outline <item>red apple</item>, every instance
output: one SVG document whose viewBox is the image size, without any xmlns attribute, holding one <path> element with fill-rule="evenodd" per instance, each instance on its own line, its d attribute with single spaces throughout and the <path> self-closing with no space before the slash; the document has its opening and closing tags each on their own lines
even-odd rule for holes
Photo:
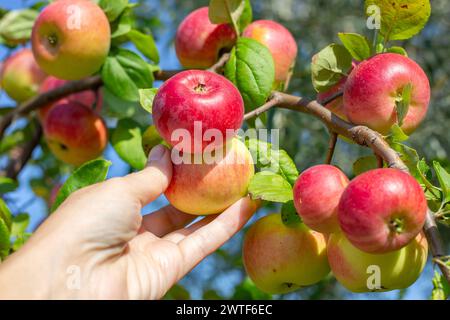
<svg viewBox="0 0 450 320">
<path fill-rule="evenodd" d="M 35 61 L 31 50 L 27 49 L 22 49 L 11 56 L 5 61 L 0 74 L 1 86 L 12 99 L 20 103 L 30 99 L 38 93 L 39 87 L 46 77 L 47 76 L 39 67 Z"/>
<path fill-rule="evenodd" d="M 338 217 L 341 229 L 352 244 L 361 250 L 370 253 L 384 253 L 400 249 L 409 243 L 420 231 L 423 227 L 427 210 L 427 203 L 422 189 L 417 181 L 410 175 L 397 169 L 383 168 L 365 172 L 352 180 L 343 193 L 338 208 Z"/>
<path fill-rule="evenodd" d="M 190 69 L 204 69 L 213 65 L 218 59 L 220 54 L 224 51 L 230 51 L 237 39 L 236 34 L 232 27 L 228 24 L 214 24 L 210 22 L 208 14 L 208 7 L 202 7 L 190 13 L 182 22 L 178 28 L 175 39 L 175 47 L 178 58 L 183 67 Z"/>
<path fill-rule="evenodd" d="M 396 101 L 402 94 L 403 90 L 408 84 L 412 85 L 411 97 L 408 112 L 403 122 L 402 128 L 405 133 L 410 134 L 417 128 L 426 115 L 430 99 L 430 85 L 426 75 L 419 65 L 412 60 L 402 55 L 391 53 L 383 53 L 375 56 L 359 64 L 350 75 L 345 85 L 344 98 L 344 111 L 350 121 L 359 125 L 365 125 L 383 134 L 387 134 L 392 125 L 397 122 Z"/>
<path fill-rule="evenodd" d="M 108 19 L 100 7 L 91 1 L 81 0 L 60 0 L 50 4 L 40 13 L 34 25 L 32 33 L 32 46 L 34 55 L 41 68 L 49 74 L 65 80 L 78 80 L 91 75 L 98 71 L 107 57 L 110 47 L 110 27 Z"/>
<path fill-rule="evenodd" d="M 349 290 L 353 292 L 362 292 L 387 291 L 407 288 L 415 282 L 422 272 L 427 260 L 428 246 L 425 236 L 420 233 L 407 245 L 401 249 L 382 254 L 373 254 L 367 253 L 356 248 L 346 239 L 344 235 L 338 233 L 330 236 L 327 247 L 329 263 L 333 274 L 340 283 Z"/>
<path fill-rule="evenodd" d="M 158 131 L 164 139 L 177 149 L 189 153 L 201 153 L 209 144 L 212 148 L 223 145 L 225 141 L 235 136 L 226 133 L 240 128 L 243 122 L 244 108 L 243 100 L 237 88 L 223 76 L 208 71 L 193 70 L 182 72 L 172 77 L 162 85 L 154 99 L 153 106 L 153 121 Z M 211 143 L 207 136 L 211 134 L 215 136 Z"/>
<path fill-rule="evenodd" d="M 39 109 L 39 116 L 41 120 L 45 119 L 46 114 L 47 114 L 51 107 L 58 104 L 70 102 L 77 102 L 86 106 L 90 108 L 94 108 L 98 112 L 101 110 L 103 102 L 103 96 L 100 89 L 96 91 L 92 90 L 87 90 L 77 93 L 70 95 L 55 102 L 49 104 Z M 39 92 L 42 93 L 53 90 L 66 84 L 70 81 L 63 80 L 52 76 L 48 76 L 44 81 L 40 87 Z"/>
<path fill-rule="evenodd" d="M 218 150 L 208 154 L 205 153 L 196 159 L 190 155 L 182 162 L 174 161 L 172 177 L 170 184 L 165 193 L 168 200 L 174 207 L 186 213 L 197 215 L 207 215 L 220 213 L 241 198 L 247 194 L 247 189 L 251 179 L 254 174 L 254 167 L 252 157 L 249 151 L 243 143 L 237 139 L 232 139 L 224 148 L 223 152 L 219 154 Z M 172 153 L 172 160 L 174 160 L 174 153 Z"/>
<path fill-rule="evenodd" d="M 91 109 L 75 102 L 69 102 L 56 105 L 50 109 L 45 119 L 43 127 L 46 140 L 50 149 L 56 157 L 64 162 L 78 166 L 101 155 L 107 144 L 107 129 L 102 119 Z"/>
<path fill-rule="evenodd" d="M 253 22 L 244 29 L 243 36 L 246 37 L 251 38 L 259 42 L 267 47 L 271 53 L 273 57 L 275 65 L 275 81 L 277 86 L 287 81 L 290 73 L 295 64 L 298 50 L 296 41 L 290 32 L 283 26 L 275 21 L 267 20 L 258 20 Z"/>
<path fill-rule="evenodd" d="M 293 189 L 294 197 L 294 205 L 299 215 L 307 226 L 316 231 L 327 234 L 339 231 L 339 226 L 337 218 L 337 209 L 341 195 L 348 184 L 349 180 L 342 171 L 335 167 L 330 165 L 317 165 L 306 170 L 300 175 L 295 184 Z"/>
<path fill-rule="evenodd" d="M 301 223 L 294 226 L 288 227 L 283 224 L 280 214 L 272 214 L 262 218 L 250 227 L 245 236 L 243 247 L 243 260 L 246 272 L 259 289 L 270 294 L 283 294 L 317 283 L 328 275 L 330 271 L 327 259 L 326 239 L 324 235 L 309 229 L 305 224 Z"/>
</svg>

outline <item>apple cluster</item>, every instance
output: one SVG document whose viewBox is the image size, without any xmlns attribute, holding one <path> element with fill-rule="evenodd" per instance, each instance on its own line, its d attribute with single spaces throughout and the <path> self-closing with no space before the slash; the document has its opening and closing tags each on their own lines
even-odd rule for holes
<svg viewBox="0 0 450 320">
<path fill-rule="evenodd" d="M 65 85 L 70 80 L 80 80 L 93 74 L 99 70 L 106 58 L 110 48 L 111 34 L 109 22 L 105 14 L 98 5 L 90 1 L 78 0 L 61 0 L 48 5 L 39 15 L 33 27 L 32 36 L 32 49 L 22 49 L 8 58 L 2 67 L 0 76 L 2 89 L 14 100 L 21 103 L 39 94 L 44 93 Z M 45 138 L 50 149 L 57 158 L 66 163 L 78 166 L 101 155 L 107 144 L 108 139 L 107 128 L 99 113 L 104 102 L 101 90 L 87 90 L 82 92 L 68 96 L 58 101 L 50 103 L 38 110 L 38 115 L 42 124 Z M 76 14 L 77 20 L 70 16 Z M 78 12 L 74 13 L 75 8 Z"/>
<path fill-rule="evenodd" d="M 416 180 L 408 174 L 396 169 L 384 168 L 367 171 L 350 181 L 340 169 L 330 165 L 318 165 L 305 170 L 298 178 L 293 188 L 294 206 L 302 222 L 291 226 L 284 225 L 279 214 L 271 215 L 263 218 L 250 228 L 244 242 L 243 256 L 247 273 L 259 288 L 270 293 L 285 293 L 318 282 L 327 276 L 330 270 L 339 282 L 349 290 L 355 292 L 387 291 L 406 288 L 416 281 L 425 266 L 428 250 L 427 241 L 421 232 L 427 210 L 427 203 L 422 189 Z"/>
</svg>

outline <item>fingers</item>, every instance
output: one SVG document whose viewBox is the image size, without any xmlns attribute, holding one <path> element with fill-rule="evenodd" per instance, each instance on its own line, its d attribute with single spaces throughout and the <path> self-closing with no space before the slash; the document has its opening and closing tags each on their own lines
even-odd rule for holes
<svg viewBox="0 0 450 320">
<path fill-rule="evenodd" d="M 187 273 L 203 259 L 221 246 L 243 227 L 257 209 L 257 203 L 247 197 L 240 200 L 214 219 L 209 223 L 197 229 L 192 227 L 193 232 L 184 239 L 179 242 L 178 246 L 184 258 L 184 273 Z"/>
<path fill-rule="evenodd" d="M 218 216 L 216 215 L 212 215 L 205 217 L 202 219 L 186 228 L 183 228 L 172 232 L 168 234 L 163 237 L 164 240 L 168 240 L 177 244 L 195 231 L 199 229 L 213 221 Z"/>
<path fill-rule="evenodd" d="M 144 206 L 157 198 L 165 191 L 169 184 L 172 176 L 172 165 L 170 157 L 170 151 L 162 145 L 155 146 L 150 153 L 148 163 L 146 168 L 139 172 L 133 173 L 123 178 L 123 182 L 127 183 L 127 191 L 131 193 L 133 197 L 140 201 L 141 205 Z"/>
<path fill-rule="evenodd" d="M 146 215 L 143 217 L 141 229 L 150 232 L 159 237 L 161 237 L 175 230 L 182 228 L 192 221 L 197 217 L 182 212 L 170 205 L 169 205 L 153 213 Z"/>
</svg>

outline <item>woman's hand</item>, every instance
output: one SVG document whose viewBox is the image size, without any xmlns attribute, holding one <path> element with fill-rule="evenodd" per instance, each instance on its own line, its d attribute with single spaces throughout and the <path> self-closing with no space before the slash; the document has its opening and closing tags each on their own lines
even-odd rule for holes
<svg viewBox="0 0 450 320">
<path fill-rule="evenodd" d="M 207 217 L 187 227 L 195 218 L 168 206 L 146 216 L 141 217 L 141 209 L 161 195 L 167 187 L 171 179 L 172 169 L 169 150 L 160 145 L 152 150 L 147 168 L 122 178 L 115 178 L 80 190 L 74 193 L 48 218 L 23 247 L 0 265 L 0 298 L 15 299 L 29 298 L 42 299 L 159 299 L 178 281 L 203 259 L 217 249 L 243 227 L 257 208 L 257 204 L 248 198 L 241 199 L 220 215 Z"/>
</svg>

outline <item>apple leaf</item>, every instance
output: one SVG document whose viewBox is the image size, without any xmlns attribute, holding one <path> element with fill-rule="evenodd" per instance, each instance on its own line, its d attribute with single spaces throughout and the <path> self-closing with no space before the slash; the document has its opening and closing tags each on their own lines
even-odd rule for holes
<svg viewBox="0 0 450 320">
<path fill-rule="evenodd" d="M 14 252 L 19 250 L 31 236 L 33 234 L 31 233 L 26 232 L 17 236 L 12 247 L 12 248 Z"/>
<path fill-rule="evenodd" d="M 154 125 L 150 125 L 145 131 L 142 137 L 142 146 L 145 154 L 148 155 L 153 147 L 154 147 L 159 144 L 165 144 L 165 142 L 161 136 L 159 134 Z"/>
<path fill-rule="evenodd" d="M 407 52 L 403 47 L 397 46 L 393 46 L 391 47 L 386 49 L 386 52 L 393 53 L 401 54 L 402 55 L 408 57 L 408 53 Z"/>
<path fill-rule="evenodd" d="M 447 300 L 450 294 L 450 286 L 444 276 L 437 271 L 436 270 L 434 276 L 432 280 L 433 286 L 431 297 L 432 300 Z"/>
<path fill-rule="evenodd" d="M 441 193 L 440 189 L 434 186 L 430 181 L 432 178 L 432 174 L 431 169 L 424 158 L 417 163 L 417 171 L 420 178 L 417 179 L 421 185 L 425 192 L 425 195 L 428 201 L 435 203 L 440 206 L 441 197 Z"/>
<path fill-rule="evenodd" d="M 339 38 L 345 47 L 355 60 L 362 61 L 368 59 L 371 55 L 371 50 L 370 45 L 366 37 L 356 33 L 338 33 Z"/>
<path fill-rule="evenodd" d="M 112 163 L 108 161 L 101 159 L 98 159 L 87 162 L 80 167 L 75 170 L 72 174 L 66 181 L 60 189 L 56 197 L 54 204 L 52 205 L 51 212 L 54 212 L 66 199 L 69 195 L 78 190 L 87 186 L 100 182 L 104 181 L 106 179 L 109 168 Z"/>
<path fill-rule="evenodd" d="M 148 65 L 140 56 L 133 52 L 125 49 L 118 49 L 115 55 L 107 57 L 102 69 L 102 78 L 107 88 L 118 97 L 124 100 L 131 101 L 139 101 L 139 89 L 152 87 L 153 83 L 153 75 Z"/>
<path fill-rule="evenodd" d="M 141 89 L 139 90 L 140 100 L 140 104 L 144 110 L 145 110 L 151 114 L 152 112 L 152 108 L 154 97 L 156 96 L 158 89 L 156 88 L 152 88 L 148 89 Z"/>
<path fill-rule="evenodd" d="M 294 226 L 296 226 L 303 221 L 302 220 L 298 214 L 294 205 L 294 201 L 290 201 L 285 203 L 281 206 L 281 217 L 283 224 L 289 227 Z"/>
<path fill-rule="evenodd" d="M 255 174 L 251 181 L 249 185 L 249 192 L 253 199 L 260 199 L 273 202 L 277 202 L 284 203 L 293 200 L 292 187 L 289 182 L 279 175 L 270 171 L 263 171 Z"/>
<path fill-rule="evenodd" d="M 417 166 L 418 162 L 420 161 L 419 156 L 416 150 L 404 144 L 397 142 L 390 142 L 390 146 L 396 151 L 397 151 L 401 159 L 405 164 L 408 168 L 410 172 L 415 178 L 419 180 L 420 179 L 420 175 L 418 171 Z"/>
<path fill-rule="evenodd" d="M 0 262 L 9 255 L 10 245 L 11 247 L 10 240 L 10 232 L 5 222 L 5 221 L 0 218 Z"/>
<path fill-rule="evenodd" d="M 118 42 L 124 42 L 128 39 L 125 36 L 132 30 L 134 22 L 131 16 L 131 10 L 127 9 L 125 9 L 115 21 L 111 23 L 111 38 L 114 45 Z"/>
<path fill-rule="evenodd" d="M 253 13 L 251 4 L 250 0 L 245 0 L 245 4 L 244 9 L 238 21 L 238 25 L 239 29 L 241 32 L 252 22 L 253 18 Z"/>
<path fill-rule="evenodd" d="M 404 118 L 405 118 L 408 112 L 411 98 L 412 85 L 413 84 L 409 83 L 403 88 L 401 95 L 396 99 L 396 104 L 397 122 L 400 128 L 402 126 Z"/>
<path fill-rule="evenodd" d="M 22 10 L 13 10 L 4 15 L 0 21 L 0 36 L 4 38 L 6 42 L 25 42 L 30 39 L 33 26 L 36 19 L 39 14 L 39 12 L 35 10 L 27 9 Z"/>
<path fill-rule="evenodd" d="M 433 161 L 433 167 L 436 173 L 440 186 L 442 190 L 443 197 L 442 201 L 444 204 L 450 202 L 450 174 L 443 168 L 439 162 L 435 161 Z"/>
<path fill-rule="evenodd" d="M 231 56 L 224 69 L 224 73 L 227 78 L 234 83 L 239 90 L 243 98 L 246 110 L 247 111 L 253 110 L 265 103 L 271 93 L 273 84 L 275 77 L 275 73 L 274 62 L 271 54 L 267 47 L 252 39 L 248 38 L 240 38 L 231 52 Z"/>
<path fill-rule="evenodd" d="M 1 197 L 0 199 L 0 220 L 4 222 L 8 230 L 11 230 L 12 222 L 12 215 L 10 210 L 5 202 Z"/>
<path fill-rule="evenodd" d="M 143 55 L 157 64 L 160 58 L 156 44 L 154 39 L 151 33 L 145 34 L 137 30 L 133 29 L 127 35 L 128 38 Z"/>
<path fill-rule="evenodd" d="M 31 139 L 32 135 L 35 131 L 35 123 L 31 120 L 26 126 L 16 129 L 6 136 L 0 141 L 0 154 L 10 151 L 11 149 L 28 141 Z"/>
<path fill-rule="evenodd" d="M 352 66 L 352 56 L 344 46 L 336 44 L 331 44 L 320 51 L 320 52 L 313 56 L 311 66 L 312 78 L 313 86 L 317 92 L 325 92 L 338 83 L 342 77 L 347 76 Z"/>
<path fill-rule="evenodd" d="M 128 0 L 100 0 L 99 5 L 105 13 L 108 18 L 109 21 L 111 22 L 115 21 L 128 6 Z"/>
<path fill-rule="evenodd" d="M 375 156 L 371 155 L 372 156 L 368 156 L 362 157 L 358 159 L 354 162 L 352 167 L 353 169 L 353 173 L 356 177 L 357 176 L 367 171 L 378 168 L 378 165 L 377 160 Z"/>
<path fill-rule="evenodd" d="M 238 22 L 241 16 L 244 12 L 246 5 L 246 0 L 210 0 L 208 13 L 210 21 L 215 24 L 227 23 L 233 25 L 236 31 L 239 31 Z"/>
<path fill-rule="evenodd" d="M 366 13 L 368 7 L 374 5 L 378 6 L 381 11 L 381 28 L 380 33 L 386 40 L 386 42 L 392 40 L 403 40 L 411 38 L 422 30 L 430 17 L 431 11 L 430 0 L 417 0 L 413 1 L 409 0 L 365 0 Z"/>
<path fill-rule="evenodd" d="M 106 88 L 104 88 L 103 91 L 105 110 L 109 116 L 120 119 L 125 118 L 129 118 L 134 116 L 139 107 L 137 102 L 127 101 L 120 98 L 116 96 L 116 95 Z"/>
<path fill-rule="evenodd" d="M 7 177 L 0 177 L 0 194 L 4 194 L 10 192 L 11 192 L 17 189 L 18 185 L 17 181 Z"/>
<path fill-rule="evenodd" d="M 390 129 L 390 134 L 388 138 L 391 141 L 399 142 L 403 142 L 409 139 L 409 136 L 405 134 L 401 128 L 398 124 L 394 124 Z"/>
<path fill-rule="evenodd" d="M 11 234 L 12 237 L 16 237 L 20 236 L 24 234 L 29 224 L 30 220 L 30 216 L 26 213 L 21 213 L 19 214 L 14 216 L 12 221 Z"/>
<path fill-rule="evenodd" d="M 144 169 L 147 159 L 142 146 L 142 132 L 139 123 L 138 123 L 131 119 L 120 119 L 111 136 L 111 143 L 120 158 L 129 164 L 134 168 L 139 170 Z"/>
</svg>

